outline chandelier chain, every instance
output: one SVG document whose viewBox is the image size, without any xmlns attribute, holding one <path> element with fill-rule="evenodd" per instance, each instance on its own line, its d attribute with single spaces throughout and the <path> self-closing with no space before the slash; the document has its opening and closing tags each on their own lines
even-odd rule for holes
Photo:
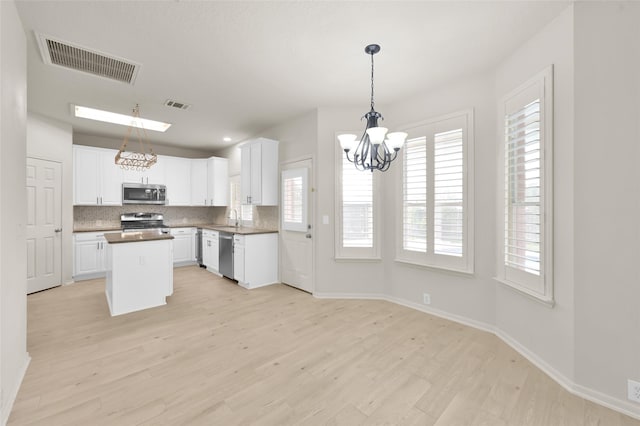
<svg viewBox="0 0 640 426">
<path fill-rule="evenodd" d="M 371 110 L 374 110 L 374 58 L 373 60 L 374 53 L 371 53 Z"/>
</svg>

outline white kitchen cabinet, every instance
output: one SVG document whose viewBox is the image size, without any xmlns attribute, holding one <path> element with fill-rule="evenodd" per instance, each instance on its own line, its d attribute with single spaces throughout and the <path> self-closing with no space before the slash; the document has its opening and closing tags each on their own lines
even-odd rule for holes
<svg viewBox="0 0 640 426">
<path fill-rule="evenodd" d="M 172 206 L 187 206 L 191 205 L 191 160 L 186 158 L 162 156 L 162 161 L 164 165 L 165 174 L 166 196 L 166 204 Z"/>
<path fill-rule="evenodd" d="M 195 261 L 195 254 L 194 250 L 195 246 L 195 240 L 196 228 L 172 228 L 170 231 L 171 235 L 174 236 L 173 243 L 173 261 L 174 265 L 181 264 L 179 265 L 193 264 Z"/>
<path fill-rule="evenodd" d="M 269 206 L 278 206 L 278 141 L 263 138 L 259 138 L 245 143 L 241 146 L 241 204 L 247 204 Z"/>
<path fill-rule="evenodd" d="M 85 233 L 74 233 L 73 256 L 73 275 L 74 279 L 87 279 L 105 276 L 106 266 L 107 243 L 102 232 L 94 233 L 90 231 Z"/>
<path fill-rule="evenodd" d="M 228 166 L 228 160 L 224 158 L 212 157 L 207 160 L 207 205 L 212 206 L 227 206 L 229 197 L 228 194 L 229 189 Z"/>
<path fill-rule="evenodd" d="M 234 235 L 234 277 L 242 287 L 249 289 L 270 285 L 278 282 L 278 233 L 264 233 L 266 234 Z"/>
<path fill-rule="evenodd" d="M 207 178 L 208 160 L 206 159 L 190 159 L 191 171 L 190 170 L 191 181 L 191 200 L 190 204 L 193 206 L 204 206 L 208 205 L 208 182 Z"/>
<path fill-rule="evenodd" d="M 117 206 L 122 205 L 122 193 L 123 172 L 115 163 L 116 150 L 73 145 L 73 193 L 74 205 L 108 205 Z"/>
<path fill-rule="evenodd" d="M 135 170 L 123 170 L 123 182 L 166 185 L 165 170 L 166 157 L 158 155 L 156 163 L 149 168 L 141 171 Z"/>
<path fill-rule="evenodd" d="M 202 240 L 203 264 L 208 268 L 206 269 L 217 274 L 218 274 L 219 266 L 219 235 L 218 231 L 208 230 L 202 230 Z"/>
</svg>

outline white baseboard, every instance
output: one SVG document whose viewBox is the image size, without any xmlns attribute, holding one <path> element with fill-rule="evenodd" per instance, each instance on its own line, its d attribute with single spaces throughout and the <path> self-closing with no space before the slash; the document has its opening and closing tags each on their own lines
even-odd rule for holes
<svg viewBox="0 0 640 426">
<path fill-rule="evenodd" d="M 506 333 L 492 325 L 454 314 L 400 298 L 381 294 L 325 293 L 314 293 L 313 297 L 331 299 L 360 299 L 383 300 L 413 309 L 481 330 L 492 333 L 537 367 L 570 393 L 633 418 L 640 420 L 640 405 L 622 400 L 578 384 L 558 370 Z"/>
<path fill-rule="evenodd" d="M 20 372 L 19 379 L 15 385 L 15 387 L 8 392 L 7 398 L 6 402 L 2 408 L 2 417 L 0 420 L 0 424 L 4 426 L 7 424 L 9 418 L 20 387 L 24 379 L 26 372 L 31 360 L 31 358 L 27 352 L 26 360 Z"/>
</svg>

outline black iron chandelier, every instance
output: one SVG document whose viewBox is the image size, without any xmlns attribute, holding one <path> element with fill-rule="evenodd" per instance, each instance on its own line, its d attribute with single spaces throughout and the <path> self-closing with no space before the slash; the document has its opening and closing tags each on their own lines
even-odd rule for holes
<svg viewBox="0 0 640 426">
<path fill-rule="evenodd" d="M 387 133 L 388 129 L 383 127 L 378 127 L 378 119 L 384 120 L 381 114 L 374 110 L 374 63 L 373 56 L 380 51 L 380 46 L 376 44 L 372 44 L 365 47 L 365 52 L 371 56 L 371 109 L 362 118 L 367 121 L 365 130 L 359 142 L 356 135 L 352 134 L 342 134 L 338 136 L 339 141 L 342 148 L 345 152 L 348 160 L 354 163 L 356 168 L 363 171 L 368 170 L 372 172 L 375 170 L 384 171 L 388 170 L 392 161 L 396 159 L 398 153 L 405 141 L 408 133 L 400 132 Z M 352 158 L 349 157 L 352 152 Z"/>
</svg>

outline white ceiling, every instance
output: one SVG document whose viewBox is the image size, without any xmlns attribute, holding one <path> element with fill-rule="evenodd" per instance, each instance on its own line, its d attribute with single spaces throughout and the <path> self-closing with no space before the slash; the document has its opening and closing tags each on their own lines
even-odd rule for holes
<svg viewBox="0 0 640 426">
<path fill-rule="evenodd" d="M 151 142 L 211 150 L 230 144 L 222 141 L 224 136 L 231 137 L 235 143 L 277 124 L 321 106 L 362 106 L 363 114 L 368 110 L 370 61 L 363 49 L 369 43 L 381 44 L 382 50 L 375 58 L 376 103 L 384 105 L 427 91 L 450 80 L 489 70 L 565 8 L 568 2 L 486 2 L 308 1 L 291 2 L 109 1 L 18 1 L 18 8 L 28 39 L 28 99 L 30 111 L 70 123 L 76 132 L 123 137 L 127 128 L 71 117 L 69 104 L 73 103 L 127 114 L 139 102 L 142 117 L 174 123 L 166 133 L 148 132 Z M 142 64 L 135 85 L 130 85 L 44 64 L 33 31 Z M 193 105 L 187 112 L 162 105 L 167 98 Z"/>
</svg>

